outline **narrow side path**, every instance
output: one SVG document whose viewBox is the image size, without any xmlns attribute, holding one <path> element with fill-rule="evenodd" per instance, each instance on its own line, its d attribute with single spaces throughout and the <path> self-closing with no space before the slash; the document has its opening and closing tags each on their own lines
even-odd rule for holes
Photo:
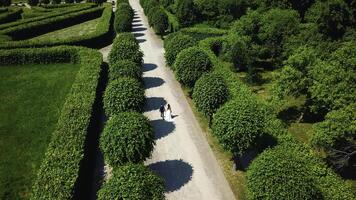
<svg viewBox="0 0 356 200">
<path fill-rule="evenodd" d="M 224 176 L 222 171 L 208 144 L 190 107 L 179 84 L 175 79 L 173 74 L 169 69 L 165 67 L 163 43 L 154 33 L 149 27 L 138 0 L 130 0 L 131 5 L 135 11 L 135 18 L 133 24 L 133 32 L 140 44 L 141 48 L 144 53 L 144 73 L 143 77 L 146 91 L 147 103 L 144 114 L 149 118 L 155 130 L 156 144 L 152 157 L 145 162 L 148 167 L 155 171 L 165 179 L 166 183 L 166 197 L 170 200 L 178 199 L 187 200 L 195 199 L 214 200 L 230 200 L 235 199 L 230 187 Z M 171 106 L 174 117 L 174 122 L 167 122 L 161 119 L 159 111 L 160 104 L 166 105 L 168 102 Z"/>
</svg>

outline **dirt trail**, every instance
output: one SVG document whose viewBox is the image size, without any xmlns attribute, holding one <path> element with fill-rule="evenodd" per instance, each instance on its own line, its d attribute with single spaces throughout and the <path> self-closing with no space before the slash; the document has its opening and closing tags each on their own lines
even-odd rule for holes
<svg viewBox="0 0 356 200">
<path fill-rule="evenodd" d="M 189 105 L 179 84 L 175 79 L 173 73 L 165 66 L 163 42 L 148 26 L 147 20 L 140 5 L 138 0 L 130 0 L 131 5 L 135 11 L 135 18 L 133 24 L 133 32 L 140 44 L 141 48 L 144 53 L 144 73 L 143 77 L 146 89 L 147 105 L 144 113 L 150 120 L 155 130 L 156 144 L 152 157 L 145 162 L 145 164 L 164 178 L 166 182 L 166 197 L 170 200 L 180 199 L 229 200 L 235 199 L 231 189 L 225 178 L 221 169 L 209 146 Z M 161 119 L 160 114 L 158 110 L 161 104 L 167 104 L 171 104 L 174 117 L 173 122 L 167 122 Z"/>
</svg>

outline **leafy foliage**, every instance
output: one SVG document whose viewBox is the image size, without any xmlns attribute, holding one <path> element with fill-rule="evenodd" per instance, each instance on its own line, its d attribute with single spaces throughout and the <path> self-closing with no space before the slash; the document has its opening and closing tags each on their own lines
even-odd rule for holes
<svg viewBox="0 0 356 200">
<path fill-rule="evenodd" d="M 129 164 L 114 169 L 113 176 L 109 180 L 104 183 L 103 187 L 99 190 L 98 195 L 99 200 L 123 199 L 142 200 L 140 199 L 151 200 L 164 200 L 164 181 L 160 177 L 156 175 L 144 166 L 140 164 Z"/>
<path fill-rule="evenodd" d="M 190 48 L 182 50 L 178 55 L 176 60 L 174 64 L 174 69 L 176 70 L 176 74 L 177 80 L 183 84 L 183 85 L 193 88 L 195 83 L 203 73 L 207 72 L 211 69 L 212 65 L 212 64 L 209 57 L 206 52 L 202 49 L 198 47 L 190 47 Z"/>
<path fill-rule="evenodd" d="M 169 24 L 168 23 L 168 17 L 164 10 L 160 9 L 157 9 L 152 15 L 152 21 L 153 27 L 156 33 L 163 35 L 167 29 Z"/>
<path fill-rule="evenodd" d="M 166 61 L 169 66 L 171 66 L 173 65 L 177 55 L 183 50 L 188 48 L 191 47 L 195 46 L 197 42 L 191 37 L 183 34 L 177 34 L 169 38 L 165 39 L 165 55 Z"/>
<path fill-rule="evenodd" d="M 228 97 L 228 92 L 226 84 L 224 82 L 223 78 L 218 75 L 214 73 L 203 74 L 198 80 L 195 85 L 193 95 L 193 99 L 196 104 L 198 110 L 204 113 L 205 116 L 210 117 L 214 114 L 219 107 L 227 101 Z"/>
<path fill-rule="evenodd" d="M 100 147 L 103 152 L 105 159 L 112 167 L 116 167 L 122 165 L 126 163 L 139 163 L 143 161 L 150 156 L 154 146 L 154 137 L 153 130 L 149 123 L 148 119 L 139 113 L 131 112 L 123 112 L 113 116 L 109 119 L 101 136 L 100 141 Z"/>
<path fill-rule="evenodd" d="M 104 106 L 105 112 L 108 116 L 112 116 L 117 114 L 121 112 L 130 111 L 142 111 L 145 102 L 145 98 L 144 91 L 140 84 L 137 80 L 130 78 L 120 78 L 110 82 L 107 87 L 104 96 Z"/>
<path fill-rule="evenodd" d="M 109 66 L 109 80 L 112 81 L 122 77 L 126 77 L 133 78 L 137 80 L 141 80 L 142 74 L 142 67 L 139 65 L 130 60 L 120 60 L 114 63 Z"/>
<path fill-rule="evenodd" d="M 197 13 L 193 0 L 177 0 L 176 5 L 176 16 L 178 19 L 179 23 L 183 26 L 188 26 L 194 23 L 197 17 Z"/>
<path fill-rule="evenodd" d="M 310 172 L 307 167 L 308 161 L 304 156 L 302 152 L 297 151 L 293 149 L 282 146 L 278 146 L 273 149 L 264 152 L 253 161 L 247 172 L 247 183 L 249 199 L 288 199 L 303 200 L 307 199 L 311 200 L 321 198 L 318 190 L 315 186 Z"/>
<path fill-rule="evenodd" d="M 247 149 L 251 147 L 254 143 L 256 138 L 258 138 L 263 132 L 265 125 L 265 111 L 264 106 L 260 103 L 252 96 L 241 96 L 241 97 L 228 102 L 217 111 L 213 118 L 213 122 L 212 127 L 213 133 L 217 138 L 219 142 L 224 149 L 233 153 L 236 155 L 243 155 Z"/>
<path fill-rule="evenodd" d="M 132 28 L 132 23 L 133 17 L 134 15 L 133 10 L 129 4 L 127 3 L 118 3 L 116 11 L 115 10 L 114 28 L 116 32 L 117 33 L 126 32 L 130 32 Z"/>
<path fill-rule="evenodd" d="M 133 35 L 134 34 L 128 33 L 124 33 L 117 35 L 113 43 L 113 45 L 112 49 L 109 54 L 108 61 L 109 59 L 109 64 L 112 64 L 120 60 L 130 59 L 139 65 L 141 65 L 143 61 L 143 54 L 140 50 L 139 44 L 138 44 Z"/>
</svg>

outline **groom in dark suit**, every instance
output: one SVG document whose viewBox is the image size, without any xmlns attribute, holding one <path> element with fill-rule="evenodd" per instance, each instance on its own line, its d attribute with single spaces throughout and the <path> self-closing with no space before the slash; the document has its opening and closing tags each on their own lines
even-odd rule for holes
<svg viewBox="0 0 356 200">
<path fill-rule="evenodd" d="M 159 109 L 162 119 L 164 119 L 164 116 L 165 108 L 162 104 Z"/>
</svg>

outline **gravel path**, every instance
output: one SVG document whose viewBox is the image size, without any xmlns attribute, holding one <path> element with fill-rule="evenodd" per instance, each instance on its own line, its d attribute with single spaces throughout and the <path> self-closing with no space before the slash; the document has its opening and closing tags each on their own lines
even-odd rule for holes
<svg viewBox="0 0 356 200">
<path fill-rule="evenodd" d="M 185 200 L 191 199 L 218 200 L 222 199 L 225 200 L 235 199 L 233 194 L 213 153 L 209 146 L 189 105 L 179 84 L 175 79 L 173 74 L 165 65 L 163 43 L 148 26 L 148 24 L 138 0 L 130 0 L 130 3 L 136 13 L 133 25 L 133 32 L 139 42 L 144 54 L 144 81 L 146 89 L 147 103 L 144 114 L 149 118 L 155 130 L 156 144 L 152 157 L 145 162 L 148 167 L 155 171 L 165 179 L 166 183 L 166 197 L 170 200 L 180 199 Z M 161 104 L 167 104 L 171 104 L 174 117 L 174 122 L 167 122 L 161 119 L 160 114 L 158 110 Z"/>
</svg>

